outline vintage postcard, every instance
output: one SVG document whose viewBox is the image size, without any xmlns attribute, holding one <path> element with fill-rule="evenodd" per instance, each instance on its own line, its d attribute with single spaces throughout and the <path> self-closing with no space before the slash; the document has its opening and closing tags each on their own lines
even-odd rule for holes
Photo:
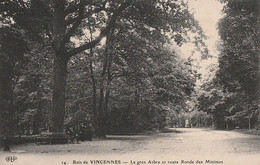
<svg viewBox="0 0 260 165">
<path fill-rule="evenodd" d="M 0 165 L 260 165 L 260 114 L 259 99 L 260 93 L 259 50 L 260 0 L 55 0 L 0 0 Z"/>
</svg>

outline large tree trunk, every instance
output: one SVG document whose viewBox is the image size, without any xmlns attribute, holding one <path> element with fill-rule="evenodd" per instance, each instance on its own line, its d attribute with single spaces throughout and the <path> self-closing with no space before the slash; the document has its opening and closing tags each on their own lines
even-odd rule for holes
<svg viewBox="0 0 260 165">
<path fill-rule="evenodd" d="M 54 5 L 53 27 L 53 40 L 55 49 L 54 68 L 54 82 L 53 95 L 52 102 L 53 106 L 52 119 L 52 131 L 57 132 L 63 132 L 63 126 L 65 111 L 65 99 L 66 87 L 67 69 L 68 57 L 65 56 L 65 46 L 64 42 L 65 32 L 65 0 L 55 0 L 53 1 Z"/>
<path fill-rule="evenodd" d="M 53 132 L 63 132 L 63 124 L 65 113 L 65 100 L 66 88 L 67 68 L 67 64 L 68 60 L 65 59 L 58 56 L 58 57 L 55 58 L 54 63 L 54 80 L 53 97 L 53 101 L 52 99 L 53 104 L 52 129 Z"/>
</svg>

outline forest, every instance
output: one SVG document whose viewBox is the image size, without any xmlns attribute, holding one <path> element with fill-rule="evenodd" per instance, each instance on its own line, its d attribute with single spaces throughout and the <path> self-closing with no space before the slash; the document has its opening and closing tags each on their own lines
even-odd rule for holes
<svg viewBox="0 0 260 165">
<path fill-rule="evenodd" d="M 207 79 L 203 79 L 194 66 L 192 58 L 183 58 L 174 48 L 188 42 L 194 44 L 195 51 L 200 52 L 202 60 L 211 58 L 206 45 L 204 41 L 207 37 L 189 9 L 187 2 L 183 0 L 176 1 L 170 0 L 1 0 L 0 5 L 0 46 L 0 137 L 7 137 L 17 135 L 25 135 L 39 134 L 43 132 L 64 132 L 67 127 L 84 124 L 92 127 L 94 136 L 99 137 L 104 137 L 109 134 L 132 134 L 159 131 L 167 127 L 184 127 L 187 118 L 190 122 L 189 127 L 213 127 L 218 129 L 251 128 L 260 128 L 259 91 L 259 9 L 257 0 L 243 0 L 221 1 L 224 5 L 223 11 L 224 15 L 218 24 L 219 35 L 221 39 L 219 46 L 218 64 L 211 65 Z"/>
<path fill-rule="evenodd" d="M 212 65 L 210 69 L 211 74 L 201 87 L 201 92 L 198 98 L 198 109 L 206 112 L 212 116 L 215 127 L 222 129 L 239 128 L 259 128 L 259 96 L 260 84 L 259 65 L 260 67 L 259 58 L 259 2 L 250 0 L 244 1 L 235 0 L 237 1 L 223 1 L 227 4 L 223 8 L 224 16 L 219 22 L 218 25 L 219 33 L 221 40 L 219 44 L 220 52 L 218 59 L 219 65 Z"/>
</svg>

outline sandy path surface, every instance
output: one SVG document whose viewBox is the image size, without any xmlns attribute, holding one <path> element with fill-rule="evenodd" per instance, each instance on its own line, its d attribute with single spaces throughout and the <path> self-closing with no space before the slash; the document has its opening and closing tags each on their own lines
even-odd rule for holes
<svg viewBox="0 0 260 165">
<path fill-rule="evenodd" d="M 209 164 L 242 165 L 251 164 L 260 165 L 260 136 L 248 135 L 230 131 L 221 131 L 205 129 L 197 129 L 184 128 L 180 129 L 175 129 L 180 133 L 162 133 L 151 135 L 116 136 L 109 135 L 107 140 L 95 140 L 91 142 L 82 142 L 79 144 L 57 145 L 44 145 L 30 144 L 15 146 L 11 147 L 12 153 L 1 153 L 0 163 L 16 165 L 17 164 L 34 164 L 39 165 L 44 164 L 58 165 L 66 163 L 70 165 L 77 164 L 132 164 L 136 165 L 147 164 Z M 16 156 L 18 159 L 11 163 L 4 159 L 8 156 Z M 109 160 L 111 162 L 106 162 L 100 160 Z M 99 160 L 101 161 L 94 161 L 92 160 Z"/>
</svg>

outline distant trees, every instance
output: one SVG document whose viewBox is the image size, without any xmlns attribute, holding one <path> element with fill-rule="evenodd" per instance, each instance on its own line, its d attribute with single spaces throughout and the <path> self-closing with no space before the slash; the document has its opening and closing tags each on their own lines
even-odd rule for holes
<svg viewBox="0 0 260 165">
<path fill-rule="evenodd" d="M 223 89 L 221 85 L 219 85 L 216 79 L 215 74 L 218 68 L 217 67 L 213 65 L 211 71 L 212 72 L 209 77 L 205 80 L 204 80 L 202 85 L 200 86 L 198 94 L 198 100 L 197 98 L 198 104 L 198 109 L 205 112 L 210 115 L 211 115 L 212 121 L 212 125 L 217 128 L 225 128 L 225 116 L 227 115 L 227 111 L 228 107 L 225 101 L 226 101 L 226 96 L 227 96 L 223 91 Z"/>
</svg>

